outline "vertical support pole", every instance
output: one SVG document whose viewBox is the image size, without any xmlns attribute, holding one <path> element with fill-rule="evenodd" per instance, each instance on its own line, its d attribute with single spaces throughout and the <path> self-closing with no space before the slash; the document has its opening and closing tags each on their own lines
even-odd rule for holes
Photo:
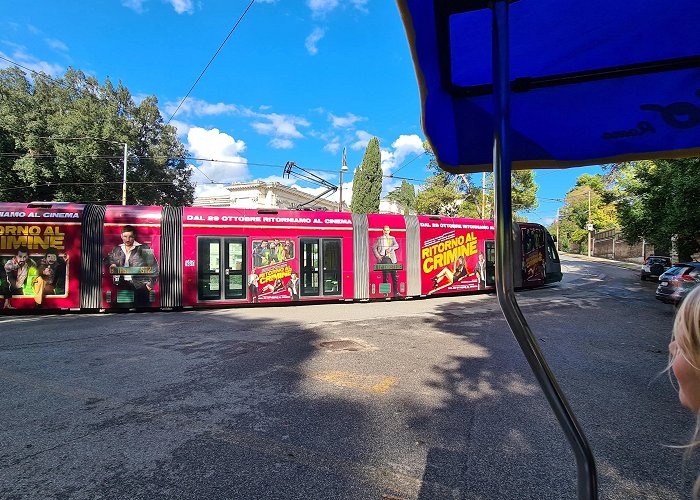
<svg viewBox="0 0 700 500">
<path fill-rule="evenodd" d="M 557 212 L 557 218 L 556 233 L 556 237 L 557 241 L 556 244 L 556 248 L 559 253 L 560 249 L 560 245 L 559 241 L 560 237 L 560 210 L 558 207 Z"/>
<path fill-rule="evenodd" d="M 592 236 L 592 232 L 590 228 L 592 223 L 591 214 L 591 190 L 589 187 L 588 194 L 588 216 L 587 227 L 588 235 L 587 256 L 591 258 L 591 251 L 592 241 L 591 243 Z"/>
<path fill-rule="evenodd" d="M 341 212 L 343 211 L 343 172 L 342 168 L 341 168 L 339 176 L 339 206 L 338 211 Z"/>
<path fill-rule="evenodd" d="M 510 116 L 509 38 L 508 21 L 508 0 L 492 0 L 490 5 L 493 16 L 493 74 L 495 126 L 494 131 L 494 180 L 496 207 L 496 286 L 498 300 L 504 315 L 567 438 L 576 458 L 578 477 L 577 488 L 579 500 L 597 500 L 597 477 L 593 455 L 589 445 L 539 347 L 515 299 L 513 283 L 513 233 L 511 195 Z"/>
<path fill-rule="evenodd" d="M 487 219 L 486 212 L 486 172 L 482 172 L 482 205 L 481 218 L 483 219 Z"/>
<path fill-rule="evenodd" d="M 123 172 L 122 195 L 122 205 L 126 205 L 127 181 L 127 155 L 128 147 L 127 143 L 124 143 L 123 146 L 124 147 L 123 151 Z"/>
</svg>

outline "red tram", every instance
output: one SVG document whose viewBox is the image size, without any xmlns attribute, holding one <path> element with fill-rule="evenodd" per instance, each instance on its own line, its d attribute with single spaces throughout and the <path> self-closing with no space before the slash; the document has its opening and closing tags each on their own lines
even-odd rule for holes
<svg viewBox="0 0 700 500">
<path fill-rule="evenodd" d="M 155 309 L 230 306 L 238 304 L 338 300 L 363 300 L 465 293 L 494 288 L 494 226 L 492 221 L 432 216 L 412 216 L 256 209 L 138 206 L 105 206 L 43 202 L 26 204 L 0 203 L 0 294 L 3 309 L 36 309 L 106 310 L 140 308 Z M 529 288 L 561 280 L 561 267 L 551 236 L 541 224 L 523 223 L 515 225 L 515 287 Z"/>
</svg>

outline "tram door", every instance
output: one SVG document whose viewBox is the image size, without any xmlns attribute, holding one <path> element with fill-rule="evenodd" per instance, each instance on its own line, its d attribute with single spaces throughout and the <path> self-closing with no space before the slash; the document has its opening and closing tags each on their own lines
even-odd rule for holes
<svg viewBox="0 0 700 500">
<path fill-rule="evenodd" d="M 300 277 L 301 283 L 300 292 L 301 296 L 329 296 L 342 295 L 341 264 L 341 239 L 300 239 L 301 248 L 300 255 Z"/>
<path fill-rule="evenodd" d="M 485 243 L 485 251 L 486 273 L 485 279 L 487 287 L 495 287 L 495 240 L 486 240 Z"/>
<path fill-rule="evenodd" d="M 246 243 L 245 239 L 237 238 L 211 237 L 198 238 L 198 252 L 197 256 L 198 268 L 198 299 L 203 301 L 208 300 L 221 300 L 242 299 L 246 298 L 246 286 L 245 282 L 246 272 L 244 261 Z"/>
</svg>

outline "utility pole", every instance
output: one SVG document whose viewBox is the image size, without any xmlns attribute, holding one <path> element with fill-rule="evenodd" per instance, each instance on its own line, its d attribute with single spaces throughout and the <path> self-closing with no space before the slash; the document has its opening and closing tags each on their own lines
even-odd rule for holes
<svg viewBox="0 0 700 500">
<path fill-rule="evenodd" d="M 557 208 L 556 227 L 556 245 L 557 253 L 560 249 L 560 242 L 559 244 L 560 233 L 559 228 L 560 230 L 560 210 L 561 209 Z"/>
<path fill-rule="evenodd" d="M 343 174 L 348 171 L 348 168 L 346 158 L 346 148 L 343 148 L 342 163 L 339 176 L 339 212 L 343 212 Z"/>
<path fill-rule="evenodd" d="M 588 245 L 587 252 L 589 258 L 591 255 L 592 234 L 592 230 L 591 207 L 591 190 L 589 187 L 588 194 L 588 221 L 587 225 L 588 235 Z"/>
<path fill-rule="evenodd" d="M 127 143 L 123 143 L 123 172 L 122 195 L 122 205 L 125 206 L 126 204 L 127 182 L 127 165 L 128 147 Z"/>
<path fill-rule="evenodd" d="M 482 172 L 482 197 L 481 218 L 483 219 L 487 219 L 486 214 L 486 172 Z"/>
</svg>

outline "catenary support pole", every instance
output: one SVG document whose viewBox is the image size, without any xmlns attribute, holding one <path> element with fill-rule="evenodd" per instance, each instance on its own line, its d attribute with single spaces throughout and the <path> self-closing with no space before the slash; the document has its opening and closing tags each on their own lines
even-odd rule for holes
<svg viewBox="0 0 700 500">
<path fill-rule="evenodd" d="M 127 167 L 128 147 L 127 143 L 123 143 L 123 172 L 122 195 L 122 205 L 126 205 L 127 181 Z"/>
<path fill-rule="evenodd" d="M 511 192 L 510 126 L 510 91 L 508 29 L 508 0 L 493 0 L 491 4 L 493 19 L 493 67 L 495 131 L 494 136 L 494 177 L 496 208 L 496 283 L 498 300 L 504 315 L 567 438 L 576 458 L 578 478 L 577 487 L 579 500 L 597 499 L 597 477 L 593 454 L 580 426 L 577 421 L 543 355 L 515 299 L 513 280 L 513 234 Z"/>
</svg>

